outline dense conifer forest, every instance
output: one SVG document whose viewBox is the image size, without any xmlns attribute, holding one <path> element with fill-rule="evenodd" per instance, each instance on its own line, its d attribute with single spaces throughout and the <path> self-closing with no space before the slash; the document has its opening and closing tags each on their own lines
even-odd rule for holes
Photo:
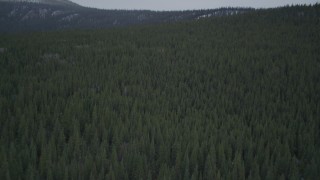
<svg viewBox="0 0 320 180">
<path fill-rule="evenodd" d="M 319 179 L 320 172 L 320 5 L 307 6 L 297 6 L 257 11 L 235 16 L 210 18 L 196 21 L 98 30 L 0 34 L 0 179 L 111 179 L 144 179 L 148 180 L 179 179 L 189 180 L 234 179 L 266 180 L 281 179 Z"/>
</svg>

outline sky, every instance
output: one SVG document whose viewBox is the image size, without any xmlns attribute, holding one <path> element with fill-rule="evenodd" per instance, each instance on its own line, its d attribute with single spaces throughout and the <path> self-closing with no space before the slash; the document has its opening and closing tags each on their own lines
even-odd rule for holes
<svg viewBox="0 0 320 180">
<path fill-rule="evenodd" d="M 282 6 L 294 4 L 311 4 L 320 3 L 320 0 L 70 0 L 83 6 L 99 8 L 104 9 L 137 9 L 160 10 L 181 10 L 204 9 L 212 9 L 222 7 L 245 7 L 262 8 L 266 8 Z"/>
</svg>

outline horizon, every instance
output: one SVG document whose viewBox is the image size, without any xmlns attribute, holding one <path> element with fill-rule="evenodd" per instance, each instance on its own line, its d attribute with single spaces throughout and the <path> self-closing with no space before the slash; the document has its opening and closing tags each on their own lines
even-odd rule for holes
<svg viewBox="0 0 320 180">
<path fill-rule="evenodd" d="M 319 3 L 319 0 L 285 0 L 280 2 L 275 0 L 263 0 L 258 2 L 254 0 L 244 0 L 240 1 L 234 0 L 216 1 L 208 0 L 201 0 L 196 2 L 193 0 L 185 0 L 182 4 L 182 0 L 170 0 L 172 1 L 166 0 L 161 1 L 151 0 L 138 0 L 134 1 L 134 3 L 130 0 L 111 0 L 107 1 L 103 0 L 90 0 L 92 1 L 84 0 L 69 0 L 82 6 L 101 9 L 107 9 L 140 10 L 165 11 L 175 11 L 188 10 L 211 9 L 215 9 L 225 7 L 234 7 L 253 8 L 257 9 L 266 8 L 272 8 L 281 7 L 289 5 L 302 5 L 307 4 L 307 5 Z"/>
</svg>

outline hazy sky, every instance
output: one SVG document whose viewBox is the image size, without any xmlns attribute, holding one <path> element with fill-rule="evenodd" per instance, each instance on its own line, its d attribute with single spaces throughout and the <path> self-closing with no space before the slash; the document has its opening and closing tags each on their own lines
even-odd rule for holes
<svg viewBox="0 0 320 180">
<path fill-rule="evenodd" d="M 263 7 L 265 8 L 270 7 L 274 7 L 295 4 L 312 4 L 319 3 L 320 0 L 70 0 L 84 6 L 94 7 L 98 8 L 109 9 L 139 9 L 162 10 L 175 10 L 198 9 L 207 9 L 223 7 L 250 7 L 259 8 Z"/>
</svg>

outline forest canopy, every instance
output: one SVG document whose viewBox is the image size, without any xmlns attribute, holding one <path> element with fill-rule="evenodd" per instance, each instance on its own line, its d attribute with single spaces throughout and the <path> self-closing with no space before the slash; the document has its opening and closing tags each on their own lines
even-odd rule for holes
<svg viewBox="0 0 320 180">
<path fill-rule="evenodd" d="M 211 18 L 188 22 L 130 27 L 101 30 L 0 34 L 0 179 L 223 179 L 317 179 L 320 175 L 320 40 L 320 5 L 309 6 L 296 6 L 257 11 L 235 16 Z"/>
</svg>

